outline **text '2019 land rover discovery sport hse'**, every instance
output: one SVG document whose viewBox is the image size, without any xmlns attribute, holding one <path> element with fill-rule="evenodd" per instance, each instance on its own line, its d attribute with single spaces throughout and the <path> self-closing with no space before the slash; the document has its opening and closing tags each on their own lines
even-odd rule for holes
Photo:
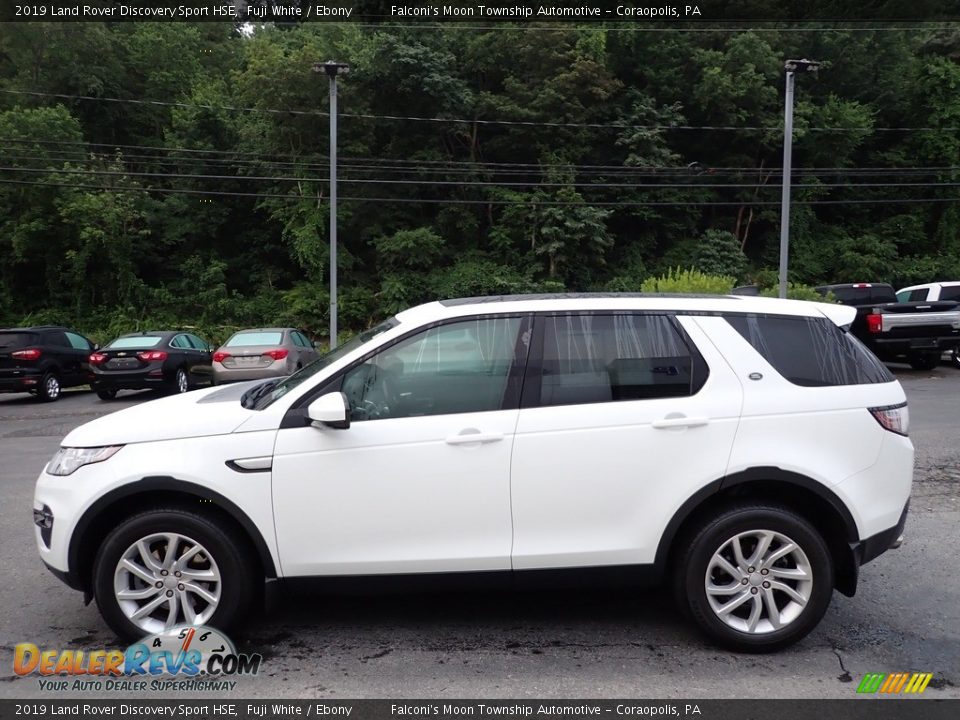
<svg viewBox="0 0 960 720">
<path fill-rule="evenodd" d="M 44 562 L 72 587 L 93 595 L 110 627 L 130 638 L 186 622 L 228 628 L 250 610 L 264 581 L 351 576 L 524 579 L 568 573 L 632 583 L 669 582 L 680 606 L 713 641 L 744 651 L 774 650 L 796 641 L 818 625 L 835 588 L 853 595 L 860 566 L 901 541 L 914 469 L 904 391 L 884 366 L 845 330 L 856 314 L 850 307 L 749 297 L 693 296 L 569 295 L 461 299 L 431 303 L 402 312 L 285 379 L 208 389 L 142 404 L 92 421 L 72 431 L 38 479 L 34 507 L 37 543 Z"/>
</svg>

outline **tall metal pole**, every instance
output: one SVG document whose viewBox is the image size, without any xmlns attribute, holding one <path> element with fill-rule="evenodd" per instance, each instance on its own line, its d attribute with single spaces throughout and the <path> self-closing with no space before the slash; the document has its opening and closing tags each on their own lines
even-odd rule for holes
<svg viewBox="0 0 960 720">
<path fill-rule="evenodd" d="M 782 197 L 780 240 L 779 283 L 779 298 L 787 298 L 789 242 L 790 201 L 791 191 L 793 114 L 795 73 L 790 70 L 786 70 L 786 89 L 785 106 Z"/>
<path fill-rule="evenodd" d="M 329 222 L 330 244 L 330 350 L 337 348 L 337 154 L 337 86 L 336 73 L 329 73 L 330 131 L 329 148 L 330 164 L 330 211 Z"/>
</svg>

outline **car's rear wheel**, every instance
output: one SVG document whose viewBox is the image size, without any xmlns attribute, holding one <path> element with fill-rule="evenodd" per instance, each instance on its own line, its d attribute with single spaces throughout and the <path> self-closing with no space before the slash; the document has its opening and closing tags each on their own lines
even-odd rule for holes
<svg viewBox="0 0 960 720">
<path fill-rule="evenodd" d="M 93 571 L 93 588 L 98 607 L 109 626 L 123 638 L 134 639 L 177 625 L 209 625 L 225 631 L 240 620 L 248 608 L 258 579 L 248 560 L 245 545 L 231 530 L 215 520 L 180 508 L 167 508 L 147 511 L 129 518 L 108 535 L 100 547 Z"/>
<path fill-rule="evenodd" d="M 939 365 L 941 353 L 937 352 L 934 353 L 920 353 L 909 356 L 908 361 L 912 368 L 916 370 L 925 371 L 933 370 Z"/>
<path fill-rule="evenodd" d="M 834 585 L 832 560 L 824 539 L 808 521 L 784 507 L 771 504 L 742 503 L 729 506 L 695 528 L 677 553 L 677 573 L 675 584 L 677 600 L 703 632 L 716 642 L 734 650 L 746 652 L 769 652 L 790 645 L 807 635 L 820 621 L 827 609 Z"/>
<path fill-rule="evenodd" d="M 113 389 L 114 390 L 100 390 L 96 391 L 97 396 L 102 400 L 106 401 L 115 399 L 117 394 L 117 390 Z"/>
<path fill-rule="evenodd" d="M 59 377 L 53 372 L 47 372 L 42 377 L 39 385 L 37 389 L 37 395 L 40 401 L 47 402 L 52 402 L 57 400 L 61 394 L 61 387 Z"/>
<path fill-rule="evenodd" d="M 170 387 L 170 391 L 175 394 L 180 394 L 188 392 L 189 388 L 189 378 L 185 369 L 181 367 L 176 370 L 172 383 Z"/>
<path fill-rule="evenodd" d="M 960 349 L 954 348 L 951 353 L 950 358 L 951 364 L 956 368 L 960 369 Z"/>
</svg>

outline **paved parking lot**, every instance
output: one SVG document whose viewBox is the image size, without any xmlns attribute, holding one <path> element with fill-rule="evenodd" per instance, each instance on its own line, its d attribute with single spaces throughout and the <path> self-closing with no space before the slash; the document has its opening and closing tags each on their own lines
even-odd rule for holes
<svg viewBox="0 0 960 720">
<path fill-rule="evenodd" d="M 424 697 L 475 698 L 502 697 L 745 697 L 853 697 L 857 681 L 867 672 L 925 671 L 935 673 L 926 697 L 960 697 L 960 565 L 957 560 L 960 532 L 960 371 L 944 366 L 931 373 L 897 370 L 910 398 L 911 434 L 917 449 L 917 474 L 905 545 L 863 568 L 859 594 L 852 599 L 836 595 L 825 619 L 812 635 L 788 651 L 766 656 L 731 655 L 707 645 L 674 611 L 662 593 L 633 591 L 452 594 L 351 598 L 317 597 L 281 598 L 276 609 L 236 639 L 243 649 L 265 655 L 261 675 L 241 680 L 234 697 Z M 90 649 L 120 646 L 95 611 L 44 569 L 34 550 L 30 508 L 34 479 L 68 430 L 97 416 L 152 398 L 150 394 L 124 394 L 114 403 L 103 403 L 90 392 L 69 392 L 55 404 L 39 404 L 25 396 L 0 396 L 0 609 L 0 697 L 43 697 L 35 677 L 21 679 L 12 675 L 12 646 L 29 640 L 43 647 Z"/>
</svg>

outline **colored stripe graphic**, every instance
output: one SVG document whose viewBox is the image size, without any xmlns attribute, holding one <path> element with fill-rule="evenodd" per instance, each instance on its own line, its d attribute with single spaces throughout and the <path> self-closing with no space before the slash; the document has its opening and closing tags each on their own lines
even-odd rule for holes
<svg viewBox="0 0 960 720">
<path fill-rule="evenodd" d="M 932 679 L 932 673 L 867 673 L 862 679 L 855 692 L 865 694 L 899 694 L 903 693 L 914 694 L 923 693 Z"/>
</svg>

